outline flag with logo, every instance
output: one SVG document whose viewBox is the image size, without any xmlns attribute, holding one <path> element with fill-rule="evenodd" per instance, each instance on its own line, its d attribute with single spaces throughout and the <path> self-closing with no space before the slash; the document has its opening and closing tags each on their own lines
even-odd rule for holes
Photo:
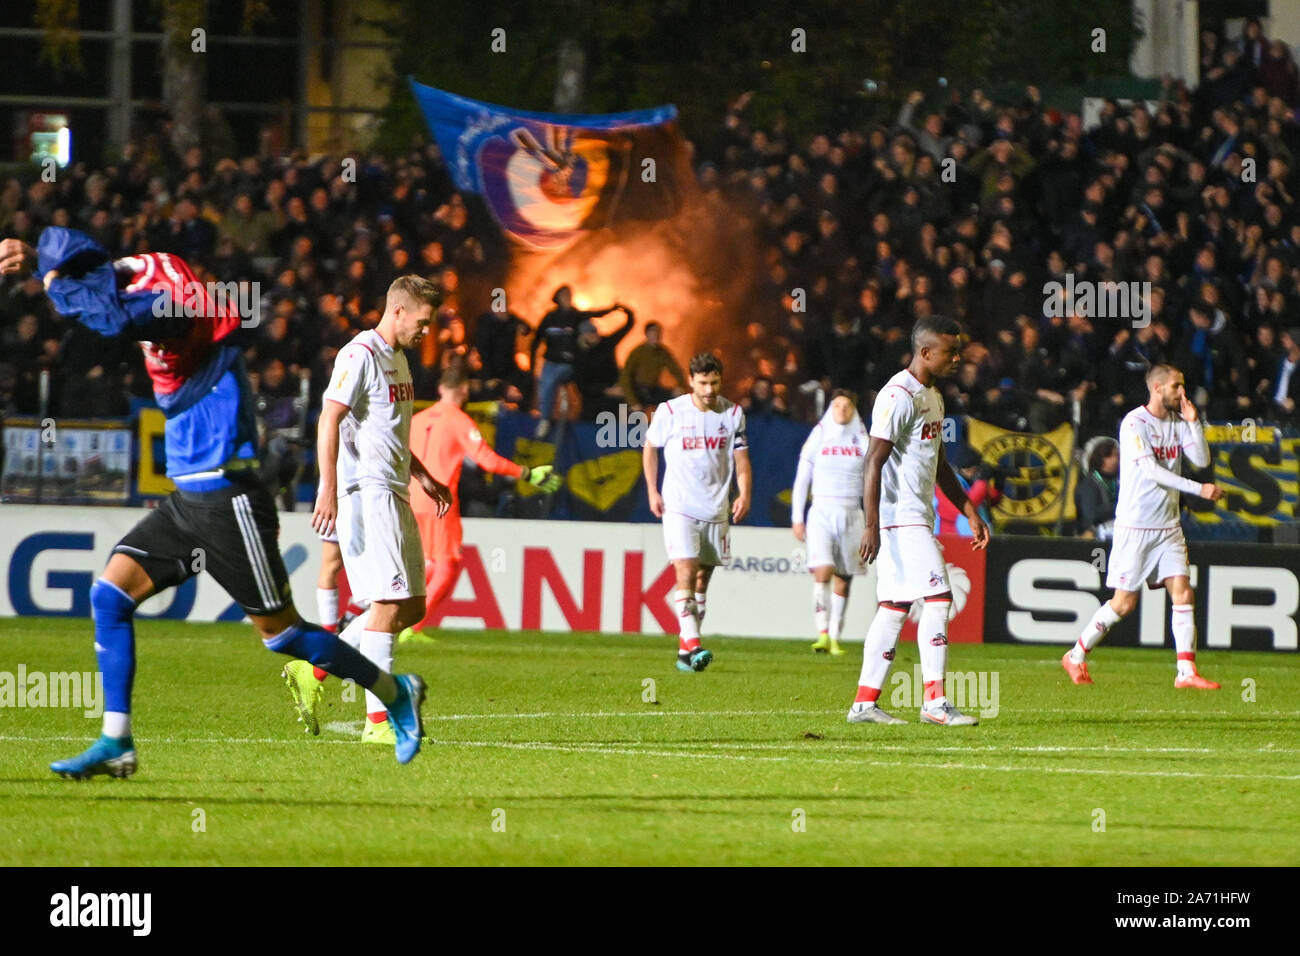
<svg viewBox="0 0 1300 956">
<path fill-rule="evenodd" d="M 537 248 L 560 248 L 587 232 L 627 221 L 665 218 L 675 214 L 693 180 L 685 144 L 673 105 L 616 114 L 552 114 L 512 110 L 429 87 L 410 79 L 412 90 L 458 189 L 481 195 L 504 231 L 518 241 Z"/>
<path fill-rule="evenodd" d="M 1067 520 L 1075 518 L 1074 495 L 1078 469 L 1069 468 L 1074 449 L 1074 432 L 1070 425 L 1065 424 L 1046 434 L 1036 434 L 1011 431 L 971 418 L 968 427 L 968 442 L 978 452 L 985 463 L 1000 468 L 1010 475 L 1001 486 L 1003 495 L 991 512 L 996 522 L 1017 521 L 1053 523 L 1060 518 Z"/>
</svg>

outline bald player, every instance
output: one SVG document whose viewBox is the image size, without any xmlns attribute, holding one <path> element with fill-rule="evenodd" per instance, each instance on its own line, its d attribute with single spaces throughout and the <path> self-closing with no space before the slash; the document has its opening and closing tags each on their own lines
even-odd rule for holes
<svg viewBox="0 0 1300 956">
<path fill-rule="evenodd" d="M 1222 489 L 1212 482 L 1202 483 L 1180 476 L 1183 456 L 1196 467 L 1206 467 L 1210 461 L 1209 449 L 1195 404 L 1186 396 L 1184 374 L 1168 364 L 1157 364 L 1147 372 L 1148 402 L 1125 416 L 1119 429 L 1120 481 L 1112 548 L 1108 565 L 1107 587 L 1115 589 L 1112 598 L 1098 609 L 1071 650 L 1062 658 L 1062 666 L 1075 684 L 1093 684 L 1085 657 L 1116 623 L 1136 609 L 1140 587 L 1164 587 L 1169 592 L 1177 671 L 1174 688 L 1216 690 L 1221 686 L 1200 676 L 1195 666 L 1194 594 L 1190 581 L 1186 541 L 1179 521 L 1179 491 L 1213 501 L 1223 497 Z"/>
<path fill-rule="evenodd" d="M 523 480 L 547 493 L 557 491 L 562 481 L 549 464 L 529 469 L 505 459 L 487 445 L 473 420 L 463 409 L 469 394 L 469 381 L 462 365 L 453 364 L 443 372 L 439 386 L 439 401 L 413 416 L 410 437 L 412 452 L 425 462 L 431 474 L 452 489 L 452 504 L 446 515 L 440 518 L 431 503 L 412 493 L 411 497 L 424 550 L 427 586 L 424 616 L 417 624 L 400 632 L 399 641 L 430 640 L 420 632 L 430 623 L 436 609 L 454 587 L 461 566 L 463 534 L 459 508 L 458 485 L 464 460 L 469 457 L 479 467 L 491 473 Z"/>
</svg>

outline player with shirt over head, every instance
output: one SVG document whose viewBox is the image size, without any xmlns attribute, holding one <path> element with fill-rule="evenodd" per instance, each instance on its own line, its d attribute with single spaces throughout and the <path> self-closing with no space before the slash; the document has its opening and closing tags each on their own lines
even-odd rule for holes
<svg viewBox="0 0 1300 956">
<path fill-rule="evenodd" d="M 105 337 L 121 337 L 140 342 L 156 400 L 166 416 L 164 435 L 168 474 L 178 489 L 140 520 L 115 546 L 102 575 L 90 588 L 96 652 L 103 681 L 105 706 L 101 736 L 85 752 L 51 763 L 51 771 L 73 780 L 102 775 L 126 778 L 138 769 L 131 710 L 136 664 L 134 617 L 140 603 L 207 570 L 248 615 L 268 650 L 300 658 L 373 691 L 389 710 L 397 730 L 395 751 L 399 763 L 409 762 L 419 750 L 423 730 L 419 709 L 426 691 L 417 675 L 395 675 L 379 668 L 333 634 L 301 618 L 294 605 L 288 575 L 278 548 L 279 523 L 274 501 L 257 474 L 254 416 L 240 338 L 243 321 L 234 305 L 212 298 L 184 260 L 166 253 L 145 253 L 115 260 L 91 237 L 73 230 L 50 226 L 42 232 L 37 250 L 14 238 L 0 241 L 0 275 L 26 275 L 35 268 L 56 311 Z"/>
<path fill-rule="evenodd" d="M 1195 404 L 1186 396 L 1184 374 L 1168 364 L 1157 364 L 1147 372 L 1148 402 L 1125 416 L 1119 430 L 1120 466 L 1119 492 L 1106 586 L 1114 589 L 1113 596 L 1094 613 L 1075 645 L 1062 659 L 1062 666 L 1075 684 L 1092 684 L 1085 657 L 1114 625 L 1136 608 L 1141 585 L 1165 587 L 1169 591 L 1177 671 L 1173 687 L 1180 689 L 1218 689 L 1220 685 L 1199 675 L 1195 666 L 1196 636 L 1186 541 L 1179 520 L 1179 491 L 1214 501 L 1222 497 L 1222 489 L 1212 482 L 1202 483 L 1181 477 L 1181 461 L 1184 456 L 1197 468 L 1210 464 L 1210 453 Z"/>
<path fill-rule="evenodd" d="M 856 395 L 840 388 L 832 393 L 830 406 L 801 449 L 792 495 L 792 530 L 797 540 L 807 543 L 807 565 L 814 577 L 813 593 L 814 619 L 819 639 L 811 646 L 815 652 L 841 656 L 844 652 L 839 643 L 853 575 L 866 573 L 858 550 L 864 529 L 862 505 L 863 476 L 869 437 L 856 407 Z M 805 524 L 805 508 L 810 487 L 814 499 Z"/>
<path fill-rule="evenodd" d="M 729 521 L 740 522 L 748 512 L 753 488 L 743 409 L 721 395 L 723 363 L 707 351 L 692 358 L 689 367 L 691 392 L 660 404 L 647 431 L 642 457 L 651 512 L 663 520 L 666 551 L 676 573 L 674 604 L 679 623 L 678 670 L 693 672 L 704 670 L 712 660 L 712 653 L 700 645 L 700 629 L 705 611 L 706 591 L 715 567 L 729 563 Z M 658 449 L 663 448 L 667 474 L 660 494 Z M 728 509 L 733 472 L 739 493 Z"/>
<path fill-rule="evenodd" d="M 870 564 L 879 556 L 877 593 L 879 604 L 864 643 L 864 656 L 857 695 L 847 717 L 849 722 L 893 724 L 905 722 L 883 711 L 876 703 L 893 661 L 897 639 L 914 601 L 925 600 L 918 626 L 918 646 L 925 689 L 920 721 L 945 726 L 976 725 L 977 719 L 962 713 L 947 700 L 944 686 L 952 595 L 942 550 L 935 535 L 934 489 L 936 482 L 950 501 L 966 515 L 971 525 L 973 550 L 983 550 L 989 543 L 989 531 L 946 460 L 942 439 L 944 404 L 934 379 L 954 373 L 959 364 L 962 329 L 954 319 L 932 316 L 917 320 L 911 335 L 912 357 L 909 366 L 892 377 L 879 393 L 873 409 L 864 479 L 865 526 L 860 554 Z"/>
<path fill-rule="evenodd" d="M 426 333 L 439 300 L 435 284 L 414 274 L 397 277 L 388 289 L 384 313 L 376 328 L 360 332 L 338 354 L 318 419 L 317 450 L 320 479 L 311 525 L 321 535 L 337 530 L 345 568 L 354 593 L 372 603 L 339 637 L 381 667 L 391 666 L 394 633 L 420 619 L 423 611 L 424 565 L 419 533 L 407 495 L 411 475 L 444 512 L 451 502 L 451 491 L 432 477 L 410 450 L 409 439 L 415 389 L 403 349 L 416 346 Z M 321 693 L 320 679 L 305 661 L 287 664 L 284 675 L 300 717 L 310 727 L 315 723 L 314 712 Z M 388 742 L 394 732 L 378 699 L 367 691 L 367 714 L 362 742 Z"/>
</svg>

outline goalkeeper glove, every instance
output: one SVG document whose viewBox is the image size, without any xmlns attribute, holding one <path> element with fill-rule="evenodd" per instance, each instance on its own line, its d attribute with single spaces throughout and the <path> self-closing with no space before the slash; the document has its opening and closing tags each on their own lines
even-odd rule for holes
<svg viewBox="0 0 1300 956">
<path fill-rule="evenodd" d="M 562 477 L 554 472 L 553 465 L 545 465 L 527 469 L 521 478 L 546 494 L 558 490 L 562 483 Z"/>
</svg>

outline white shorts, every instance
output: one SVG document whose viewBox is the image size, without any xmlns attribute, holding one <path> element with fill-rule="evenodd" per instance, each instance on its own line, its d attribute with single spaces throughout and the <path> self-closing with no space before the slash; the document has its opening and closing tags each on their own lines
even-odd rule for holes
<svg viewBox="0 0 1300 956">
<path fill-rule="evenodd" d="M 353 594 L 370 601 L 396 600 L 425 595 L 424 557 L 418 527 L 409 503 L 387 489 L 363 488 L 339 498 L 337 528 L 344 565 Z"/>
<path fill-rule="evenodd" d="M 946 565 L 940 544 L 930 527 L 917 525 L 882 529 L 880 549 L 875 563 L 877 567 L 877 600 L 910 603 L 920 598 L 942 593 L 950 589 Z"/>
<path fill-rule="evenodd" d="M 815 501 L 807 517 L 806 534 L 807 568 L 812 569 L 830 565 L 837 576 L 846 577 L 865 573 L 865 566 L 860 557 L 859 550 L 864 530 L 864 515 L 861 506 L 824 504 L 819 506 Z"/>
<path fill-rule="evenodd" d="M 337 545 L 339 542 L 337 523 L 334 531 L 328 534 L 319 534 L 318 536 L 320 541 L 324 543 L 332 543 Z"/>
<path fill-rule="evenodd" d="M 699 564 L 706 566 L 727 566 L 731 559 L 729 547 L 729 524 L 725 522 L 711 522 L 699 520 L 674 512 L 664 512 L 663 527 L 665 546 L 669 560 L 698 560 Z"/>
<path fill-rule="evenodd" d="M 1145 581 L 1150 587 L 1173 576 L 1190 576 L 1186 541 L 1181 527 L 1165 529 L 1138 529 L 1116 525 L 1110 554 L 1106 584 L 1108 588 L 1129 591 L 1139 591 Z"/>
</svg>

